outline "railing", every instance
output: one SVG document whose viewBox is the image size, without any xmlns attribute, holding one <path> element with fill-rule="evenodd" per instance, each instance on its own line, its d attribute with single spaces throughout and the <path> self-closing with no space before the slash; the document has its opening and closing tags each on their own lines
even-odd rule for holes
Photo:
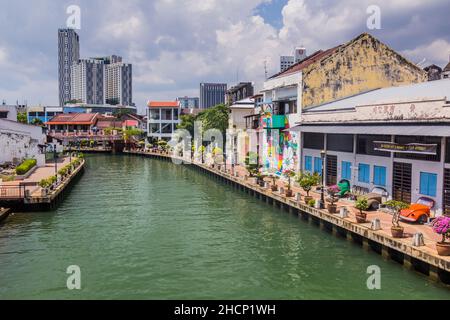
<svg viewBox="0 0 450 320">
<path fill-rule="evenodd" d="M 0 186 L 0 200 L 13 200 L 24 199 L 27 192 L 26 191 L 26 186 L 24 185 L 10 185 L 4 185 Z"/>
</svg>

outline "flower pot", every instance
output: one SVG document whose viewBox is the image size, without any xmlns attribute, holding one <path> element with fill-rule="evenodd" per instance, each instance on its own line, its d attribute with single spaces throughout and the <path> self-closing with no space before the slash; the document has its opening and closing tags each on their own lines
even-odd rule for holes
<svg viewBox="0 0 450 320">
<path fill-rule="evenodd" d="M 305 196 L 304 199 L 305 204 L 309 204 L 310 201 L 313 200 L 313 197 L 309 196 Z"/>
<path fill-rule="evenodd" d="M 358 223 L 363 223 L 367 222 L 367 214 L 363 214 L 357 213 L 355 216 L 357 224 Z"/>
<path fill-rule="evenodd" d="M 402 227 L 397 227 L 393 226 L 392 225 L 391 230 L 392 237 L 397 238 L 403 238 L 403 236 L 404 228 Z"/>
<path fill-rule="evenodd" d="M 278 186 L 276 185 L 272 185 L 271 187 L 271 191 L 275 192 L 278 191 Z"/>
<path fill-rule="evenodd" d="M 447 243 L 439 242 L 437 243 L 436 244 L 436 250 L 437 248 L 438 255 L 443 256 L 450 256 L 450 243 Z"/>
<path fill-rule="evenodd" d="M 328 204 L 327 208 L 329 213 L 334 214 L 337 212 L 337 205 L 333 204 Z"/>
<path fill-rule="evenodd" d="M 285 191 L 285 196 L 288 197 L 293 197 L 293 191 L 288 189 Z"/>
</svg>

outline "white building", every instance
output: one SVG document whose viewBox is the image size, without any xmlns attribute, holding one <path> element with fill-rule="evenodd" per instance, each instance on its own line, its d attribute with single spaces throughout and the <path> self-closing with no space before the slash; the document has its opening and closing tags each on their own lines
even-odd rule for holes
<svg viewBox="0 0 450 320">
<path fill-rule="evenodd" d="M 371 190 L 374 186 L 386 189 L 389 198 L 410 203 L 415 202 L 421 197 L 428 197 L 435 201 L 434 213 L 438 215 L 445 213 L 450 215 L 450 79 L 445 79 L 411 85 L 380 89 L 303 110 L 299 124 L 290 130 L 301 133 L 300 166 L 303 171 L 321 171 L 320 151 L 325 150 L 325 177 L 327 185 L 331 185 L 343 179 L 350 181 L 352 186 Z"/>
<path fill-rule="evenodd" d="M 105 65 L 105 89 L 104 93 L 105 103 L 113 104 L 128 105 L 132 105 L 132 66 L 133 65 L 121 62 L 110 63 Z"/>
<path fill-rule="evenodd" d="M 37 159 L 37 166 L 45 166 L 45 150 L 46 136 L 43 132 L 43 127 L 24 124 L 20 123 L 14 120 L 7 118 L 0 118 L 0 165 L 6 162 L 15 163 L 19 163 L 26 159 Z"/>
<path fill-rule="evenodd" d="M 2 104 L 4 105 L 0 105 L 0 119 L 7 119 L 13 121 L 17 121 L 17 107 L 12 105 L 8 105 Z"/>
<path fill-rule="evenodd" d="M 177 128 L 177 126 L 180 122 L 180 107 L 179 102 L 149 101 L 147 110 L 148 123 L 147 130 L 148 137 L 157 140 L 165 140 L 169 141 L 172 137 L 172 135 Z"/>
<path fill-rule="evenodd" d="M 79 102 L 89 104 L 103 104 L 105 101 L 104 94 L 105 88 L 105 77 L 104 79 L 105 67 L 103 61 L 94 59 L 82 59 L 71 66 L 71 100 L 76 100 Z"/>
<path fill-rule="evenodd" d="M 286 70 L 294 64 L 299 62 L 307 57 L 306 53 L 306 49 L 302 47 L 298 47 L 294 49 L 294 54 L 290 56 L 280 56 L 280 72 L 282 72 Z"/>
</svg>

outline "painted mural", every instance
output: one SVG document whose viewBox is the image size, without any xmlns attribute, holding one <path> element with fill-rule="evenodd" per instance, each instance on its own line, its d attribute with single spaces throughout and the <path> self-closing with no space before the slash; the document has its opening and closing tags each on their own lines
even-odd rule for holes
<svg viewBox="0 0 450 320">
<path fill-rule="evenodd" d="M 284 117 L 284 128 L 273 128 L 274 126 L 273 122 L 274 118 L 271 111 L 267 111 L 261 118 L 262 126 L 265 130 L 264 136 L 263 157 L 263 170 L 270 171 L 276 170 L 276 174 L 280 175 L 284 170 L 289 169 L 296 170 L 298 159 L 298 137 L 297 133 L 286 131 L 284 130 L 289 129 L 288 117 Z"/>
</svg>

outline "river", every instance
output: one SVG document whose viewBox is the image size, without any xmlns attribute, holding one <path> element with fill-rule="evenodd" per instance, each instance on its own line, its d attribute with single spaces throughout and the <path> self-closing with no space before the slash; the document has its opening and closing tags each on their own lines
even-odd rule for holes
<svg viewBox="0 0 450 320">
<path fill-rule="evenodd" d="M 395 262 L 382 260 L 381 256 L 344 239 L 337 238 L 315 226 L 206 176 L 191 168 L 157 160 L 127 156 L 87 155 L 87 166 L 84 174 L 72 189 L 58 209 L 52 212 L 14 214 L 0 228 L 0 299 L 291 299 L 450 299 L 449 289 L 432 282 L 426 277 L 407 270 Z M 81 273 L 81 290 L 67 290 L 67 267 L 73 265 L 79 266 Z M 381 272 L 381 290 L 369 290 L 366 283 L 369 276 L 367 267 L 377 265 Z"/>
</svg>

